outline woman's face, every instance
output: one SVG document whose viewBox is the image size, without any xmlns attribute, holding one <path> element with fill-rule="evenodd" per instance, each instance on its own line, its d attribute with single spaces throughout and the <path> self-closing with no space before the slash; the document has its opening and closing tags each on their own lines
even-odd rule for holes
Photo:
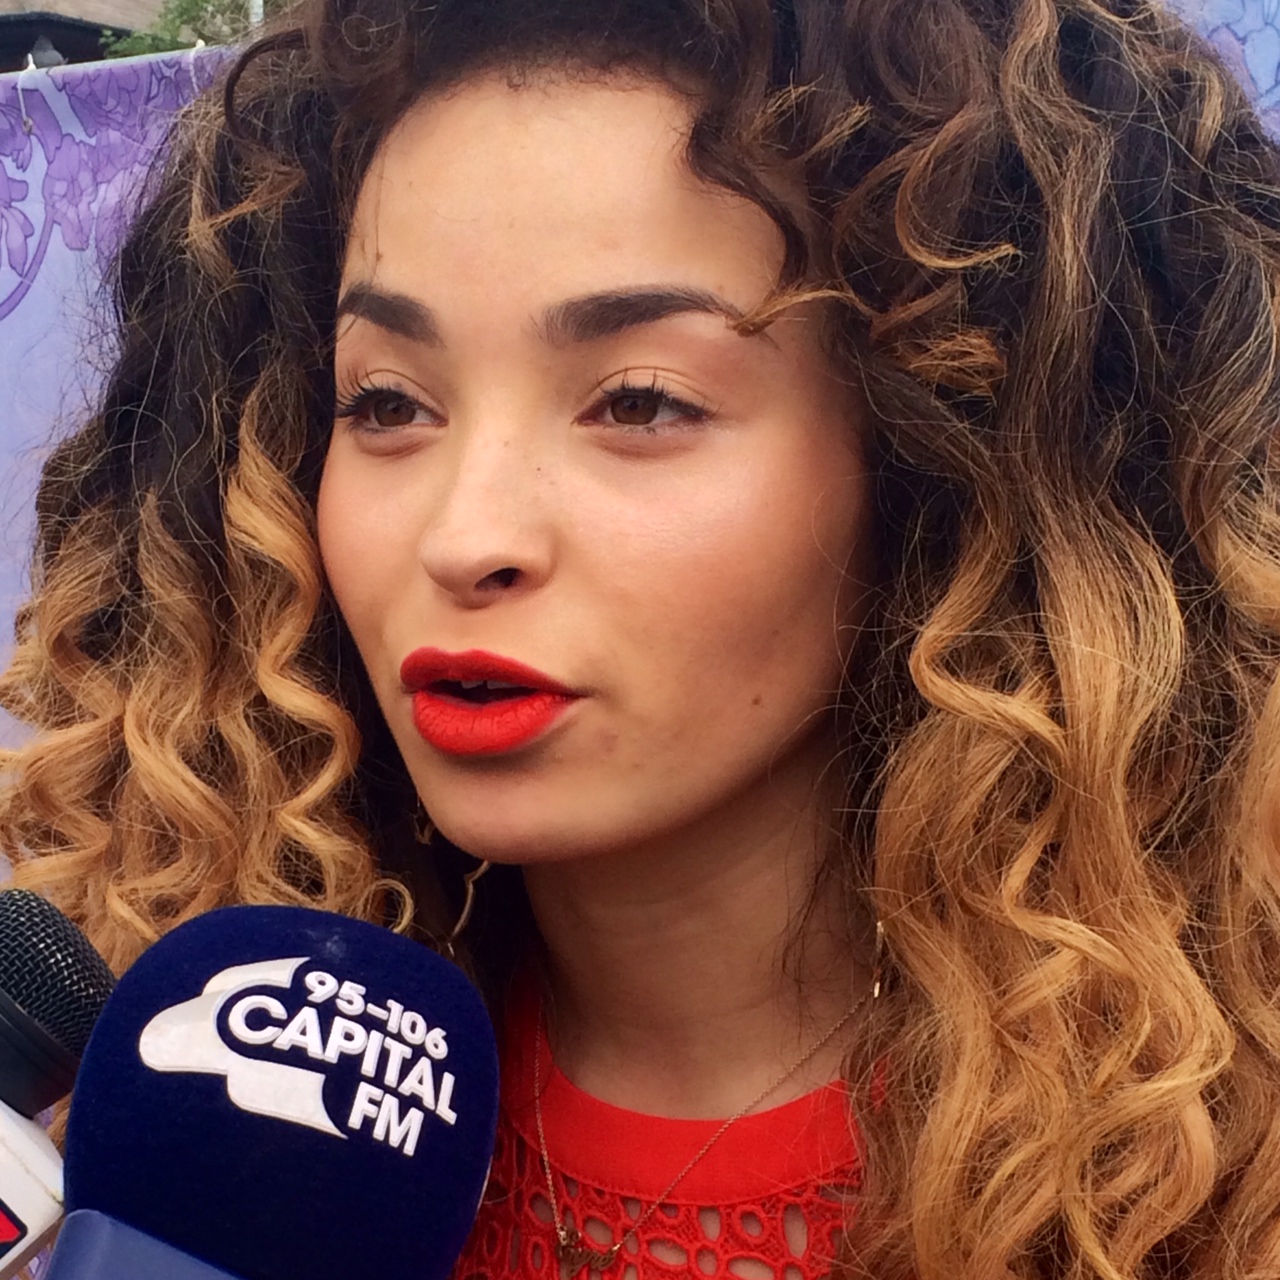
<svg viewBox="0 0 1280 1280">
<path fill-rule="evenodd" d="M 760 336 L 738 336 L 728 322 L 764 299 L 782 264 L 782 235 L 758 206 L 696 179 L 683 159 L 691 110 L 669 90 L 645 83 L 553 81 L 515 89 L 495 75 L 421 102 L 386 139 L 361 190 L 342 277 L 336 355 L 339 406 L 318 503 L 319 543 L 331 585 L 416 787 L 441 831 L 474 855 L 515 862 L 569 857 L 669 838 L 766 795 L 791 806 L 830 761 L 829 709 L 866 579 L 868 495 L 854 398 L 826 366 L 813 316 L 789 314 Z"/>
</svg>

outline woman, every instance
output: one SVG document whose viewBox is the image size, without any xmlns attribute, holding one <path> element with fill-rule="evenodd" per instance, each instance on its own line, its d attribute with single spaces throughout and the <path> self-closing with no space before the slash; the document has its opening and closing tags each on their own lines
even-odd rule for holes
<svg viewBox="0 0 1280 1280">
<path fill-rule="evenodd" d="M 20 878 L 71 910 L 117 967 L 173 924 L 224 902 L 288 901 L 362 914 L 448 945 L 482 982 L 504 1036 L 504 1109 L 492 1182 L 458 1274 L 959 1277 L 1249 1277 L 1280 1274 L 1280 851 L 1276 843 L 1280 546 L 1273 462 L 1280 229 L 1277 155 L 1226 73 L 1175 20 L 1143 0 L 798 0 L 314 1 L 239 59 L 221 98 L 196 109 L 118 265 L 121 354 L 101 412 L 52 456 L 40 491 L 37 578 L 2 703 L 42 732 L 11 760 L 0 828 Z"/>
</svg>

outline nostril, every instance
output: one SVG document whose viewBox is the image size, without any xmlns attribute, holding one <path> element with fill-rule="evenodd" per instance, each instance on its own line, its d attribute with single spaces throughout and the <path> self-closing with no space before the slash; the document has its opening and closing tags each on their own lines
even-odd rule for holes
<svg viewBox="0 0 1280 1280">
<path fill-rule="evenodd" d="M 502 588 L 508 588 L 516 584 L 521 572 L 515 567 L 506 567 L 487 574 L 477 585 L 482 589 L 491 587 Z"/>
</svg>

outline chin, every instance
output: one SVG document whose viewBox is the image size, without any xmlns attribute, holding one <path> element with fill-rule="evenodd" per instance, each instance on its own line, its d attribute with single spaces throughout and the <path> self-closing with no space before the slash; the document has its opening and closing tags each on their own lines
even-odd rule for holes
<svg viewBox="0 0 1280 1280">
<path fill-rule="evenodd" d="M 492 808 L 480 813 L 463 814 L 444 804 L 439 812 L 428 806 L 436 826 L 454 845 L 475 857 L 499 864 L 524 866 L 596 857 L 629 849 L 642 841 L 652 833 L 638 831 L 633 824 L 601 822 L 601 813 L 575 814 L 562 805 L 553 813 L 505 813 L 496 820 Z"/>
<path fill-rule="evenodd" d="M 496 816 L 492 810 L 481 814 L 459 814 L 446 805 L 439 812 L 429 806 L 434 825 L 455 846 L 473 856 L 498 864 L 521 865 L 560 860 L 590 852 L 582 848 L 580 832 L 576 833 L 562 819 L 536 821 L 529 814 L 522 817 L 509 813 Z"/>
</svg>

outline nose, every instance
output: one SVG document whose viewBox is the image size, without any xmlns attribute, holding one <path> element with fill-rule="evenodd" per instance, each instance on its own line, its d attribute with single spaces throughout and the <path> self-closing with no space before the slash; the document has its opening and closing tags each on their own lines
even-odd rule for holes
<svg viewBox="0 0 1280 1280">
<path fill-rule="evenodd" d="M 443 452 L 430 492 L 424 496 L 428 508 L 418 547 L 419 560 L 431 581 L 458 606 L 480 608 L 532 591 L 549 579 L 554 559 L 554 541 L 546 498 L 546 468 L 518 432 L 468 429 L 458 423 Z"/>
</svg>

